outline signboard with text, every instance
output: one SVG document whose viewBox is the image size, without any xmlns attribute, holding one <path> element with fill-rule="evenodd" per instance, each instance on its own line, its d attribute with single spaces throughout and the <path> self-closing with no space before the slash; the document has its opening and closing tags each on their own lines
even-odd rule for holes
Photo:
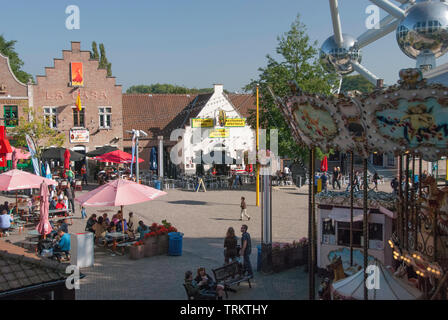
<svg viewBox="0 0 448 320">
<path fill-rule="evenodd" d="M 70 143 L 89 143 L 89 131 L 86 129 L 70 129 Z"/>
<path fill-rule="evenodd" d="M 211 118 L 192 118 L 191 121 L 191 127 L 193 128 L 212 127 L 214 126 L 213 119 Z"/>
<path fill-rule="evenodd" d="M 227 118 L 225 121 L 225 127 L 245 127 L 246 125 L 246 119 L 244 118 Z"/>
<path fill-rule="evenodd" d="M 228 138 L 229 136 L 229 129 L 213 129 L 215 130 L 211 130 L 209 134 L 209 138 Z"/>
</svg>

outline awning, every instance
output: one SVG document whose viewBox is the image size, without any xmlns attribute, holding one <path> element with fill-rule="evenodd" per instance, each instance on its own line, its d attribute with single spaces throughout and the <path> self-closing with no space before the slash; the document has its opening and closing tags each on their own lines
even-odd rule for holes
<svg viewBox="0 0 448 320">
<path fill-rule="evenodd" d="M 339 222 L 350 222 L 350 209 L 344 208 L 333 208 L 329 214 L 329 218 Z M 353 209 L 353 220 L 354 222 L 363 221 L 363 210 L 359 209 Z"/>
</svg>

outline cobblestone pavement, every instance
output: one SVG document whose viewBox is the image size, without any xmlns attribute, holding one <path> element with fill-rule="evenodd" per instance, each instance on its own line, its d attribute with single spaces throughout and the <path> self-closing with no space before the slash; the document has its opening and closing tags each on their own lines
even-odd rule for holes
<svg viewBox="0 0 448 320">
<path fill-rule="evenodd" d="M 165 219 L 173 224 L 179 231 L 184 233 L 182 256 L 157 256 L 131 261 L 128 256 L 113 256 L 102 248 L 95 248 L 95 266 L 81 269 L 86 276 L 81 282 L 81 287 L 76 295 L 77 299 L 186 299 L 185 291 L 182 285 L 185 271 L 190 269 L 194 272 L 199 267 L 205 267 L 211 275 L 211 269 L 223 264 L 223 241 L 227 228 L 232 226 L 240 237 L 240 227 L 243 223 L 248 225 L 248 231 L 252 237 L 252 265 L 255 271 L 257 262 L 257 246 L 260 242 L 261 227 L 260 208 L 255 207 L 255 192 L 248 190 L 234 190 L 198 192 L 175 190 L 167 190 L 168 194 L 153 201 L 123 208 L 127 219 L 129 211 L 148 224 L 159 222 Z M 307 235 L 307 203 L 308 199 L 307 188 L 297 189 L 293 188 L 273 191 L 273 241 L 291 242 Z M 237 293 L 229 293 L 229 299 L 307 299 L 307 290 L 308 274 L 304 272 L 303 266 L 276 274 L 268 275 L 256 272 L 251 290 L 246 282 L 239 285 Z M 70 232 L 83 232 L 86 220 L 80 219 L 80 211 L 78 207 L 73 223 L 69 228 Z M 251 217 L 250 221 L 240 221 L 240 211 L 239 206 L 241 196 L 245 196 L 248 207 L 248 212 Z M 109 218 L 119 208 L 87 208 L 87 214 L 98 213 L 104 209 L 110 209 Z M 20 234 L 13 234 L 7 239 L 14 243 L 23 238 L 27 232 Z M 7 200 L 12 202 L 12 197 L 0 196 L 0 202 Z"/>
</svg>

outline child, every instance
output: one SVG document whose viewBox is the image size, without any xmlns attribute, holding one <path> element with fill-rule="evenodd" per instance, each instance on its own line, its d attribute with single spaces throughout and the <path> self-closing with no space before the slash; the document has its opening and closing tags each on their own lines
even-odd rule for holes
<svg viewBox="0 0 448 320">
<path fill-rule="evenodd" d="M 82 205 L 81 208 L 81 214 L 82 216 L 81 217 L 82 219 L 87 218 L 86 211 L 86 210 Z"/>
</svg>

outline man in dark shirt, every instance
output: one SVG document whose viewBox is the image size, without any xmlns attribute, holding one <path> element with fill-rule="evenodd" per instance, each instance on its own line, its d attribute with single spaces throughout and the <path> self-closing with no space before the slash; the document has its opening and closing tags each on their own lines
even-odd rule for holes
<svg viewBox="0 0 448 320">
<path fill-rule="evenodd" d="M 322 191 L 325 192 L 327 192 L 327 183 L 328 179 L 325 172 L 323 172 L 321 176 L 322 187 Z"/>
<path fill-rule="evenodd" d="M 242 225 L 241 230 L 242 233 L 241 244 L 240 256 L 242 256 L 244 260 L 243 259 L 243 264 L 244 272 L 247 272 L 247 275 L 251 278 L 253 277 L 253 273 L 251 264 L 250 260 L 251 248 L 251 239 L 250 235 L 247 231 L 248 227 L 247 225 Z"/>
<path fill-rule="evenodd" d="M 74 188 L 71 187 L 70 184 L 68 184 L 66 189 L 65 190 L 65 194 L 67 197 L 70 209 L 71 209 L 73 214 L 75 214 L 75 210 L 74 199 L 75 195 L 74 194 Z M 67 209 L 69 209 L 68 207 Z"/>
</svg>

